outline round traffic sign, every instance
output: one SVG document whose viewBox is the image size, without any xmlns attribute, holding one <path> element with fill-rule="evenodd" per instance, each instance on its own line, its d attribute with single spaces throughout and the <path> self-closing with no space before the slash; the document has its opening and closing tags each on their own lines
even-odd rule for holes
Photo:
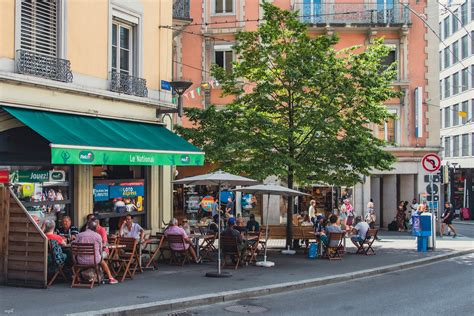
<svg viewBox="0 0 474 316">
<path fill-rule="evenodd" d="M 439 156 L 436 154 L 432 153 L 424 156 L 422 160 L 422 165 L 425 170 L 431 173 L 435 172 L 440 169 L 441 165 L 441 160 Z"/>
</svg>

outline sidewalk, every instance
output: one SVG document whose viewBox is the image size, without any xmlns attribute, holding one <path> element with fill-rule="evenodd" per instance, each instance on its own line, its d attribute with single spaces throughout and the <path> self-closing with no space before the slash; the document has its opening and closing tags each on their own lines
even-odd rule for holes
<svg viewBox="0 0 474 316">
<path fill-rule="evenodd" d="M 68 284 L 58 283 L 46 290 L 5 287 L 0 287 L 0 310 L 11 315 L 36 315 L 43 312 L 53 315 L 60 315 L 136 305 L 197 296 L 202 295 L 218 294 L 224 291 L 234 291 L 234 293 L 260 286 L 274 286 L 317 278 L 325 278 L 333 281 L 341 275 L 369 269 L 380 269 L 389 265 L 400 265 L 413 260 L 434 257 L 443 254 L 452 254 L 458 251 L 474 251 L 474 240 L 466 238 L 448 239 L 438 240 L 436 252 L 417 253 L 414 238 L 407 234 L 392 234 L 382 234 L 383 241 L 375 243 L 376 256 L 367 256 L 346 254 L 342 261 L 310 260 L 301 253 L 291 256 L 281 255 L 279 251 L 269 251 L 268 259 L 275 262 L 276 266 L 270 269 L 248 266 L 235 270 L 229 270 L 233 276 L 226 279 L 205 278 L 204 273 L 216 270 L 216 263 L 192 264 L 183 267 L 160 264 L 158 271 L 147 271 L 142 274 L 137 274 L 135 278 L 116 285 L 102 285 L 93 289 L 71 289 Z M 353 253 L 356 249 L 350 246 L 347 239 L 348 251 Z"/>
</svg>

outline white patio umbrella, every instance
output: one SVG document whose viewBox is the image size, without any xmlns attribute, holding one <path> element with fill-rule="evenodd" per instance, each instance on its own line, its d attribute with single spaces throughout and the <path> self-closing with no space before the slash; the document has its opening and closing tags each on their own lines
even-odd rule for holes
<svg viewBox="0 0 474 316">
<path fill-rule="evenodd" d="M 269 205 L 270 195 L 298 196 L 305 195 L 310 195 L 305 193 L 290 189 L 289 188 L 274 184 L 261 184 L 235 189 L 232 191 L 238 191 L 243 193 L 262 194 L 267 194 L 267 203 L 266 218 L 265 223 L 267 226 L 265 237 L 265 242 L 268 243 L 268 223 Z M 264 261 L 260 261 L 255 264 L 258 266 L 267 267 L 271 267 L 275 265 L 275 263 L 271 261 L 267 261 L 267 247 L 265 247 L 264 257 Z"/>
<path fill-rule="evenodd" d="M 226 277 L 231 275 L 227 273 L 225 274 L 221 273 L 221 260 L 220 237 L 221 227 L 220 204 L 221 186 L 226 185 L 230 186 L 243 185 L 250 185 L 255 184 L 258 182 L 252 179 L 224 172 L 220 170 L 215 172 L 207 174 L 189 177 L 174 181 L 172 182 L 175 184 L 200 185 L 216 185 L 219 187 L 218 204 L 219 207 L 218 212 L 218 227 L 219 231 L 218 236 L 218 273 L 207 273 L 206 276 L 211 277 Z"/>
</svg>

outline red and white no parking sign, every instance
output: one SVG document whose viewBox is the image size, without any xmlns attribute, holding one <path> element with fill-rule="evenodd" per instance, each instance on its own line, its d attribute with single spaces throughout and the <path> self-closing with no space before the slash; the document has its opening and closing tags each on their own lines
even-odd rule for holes
<svg viewBox="0 0 474 316">
<path fill-rule="evenodd" d="M 441 161 L 440 157 L 436 154 L 432 153 L 425 155 L 422 160 L 422 165 L 425 170 L 431 173 L 435 172 L 440 169 L 441 165 Z"/>
</svg>

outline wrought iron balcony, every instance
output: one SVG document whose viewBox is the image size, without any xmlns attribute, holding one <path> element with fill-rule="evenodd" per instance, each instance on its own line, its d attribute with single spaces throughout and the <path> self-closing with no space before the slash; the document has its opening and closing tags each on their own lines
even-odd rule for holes
<svg viewBox="0 0 474 316">
<path fill-rule="evenodd" d="M 295 7 L 300 13 L 300 18 L 302 22 L 309 23 L 315 25 L 344 25 L 367 26 L 397 26 L 406 25 L 411 24 L 409 8 L 395 2 L 391 4 L 364 3 L 362 0 L 361 3 L 333 3 L 325 2 L 311 1 L 309 2 L 299 2 Z"/>
<path fill-rule="evenodd" d="M 146 80 L 144 79 L 128 75 L 123 73 L 118 73 L 112 70 L 111 75 L 111 91 L 141 97 L 148 97 L 148 90 L 146 84 Z"/>
<path fill-rule="evenodd" d="M 63 82 L 72 82 L 73 78 L 73 75 L 70 69 L 70 61 L 68 60 L 58 58 L 44 55 L 25 50 L 17 50 L 17 71 L 22 74 L 36 76 Z"/>
<path fill-rule="evenodd" d="M 190 0 L 173 0 L 173 19 L 179 19 L 190 20 Z"/>
</svg>

